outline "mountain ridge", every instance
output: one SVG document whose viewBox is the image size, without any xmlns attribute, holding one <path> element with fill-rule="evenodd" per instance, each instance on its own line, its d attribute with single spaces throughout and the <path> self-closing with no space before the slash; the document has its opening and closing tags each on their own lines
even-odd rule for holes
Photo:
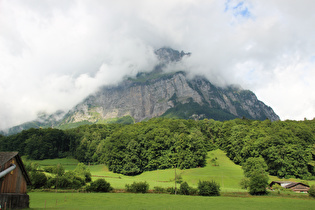
<svg viewBox="0 0 315 210">
<path fill-rule="evenodd" d="M 227 120 L 244 117 L 249 119 L 262 120 L 268 119 L 275 121 L 280 119 L 272 109 L 261 101 L 257 99 L 256 95 L 250 90 L 244 90 L 236 86 L 218 87 L 213 84 L 203 76 L 196 76 L 193 78 L 188 78 L 186 72 L 182 71 L 166 72 L 162 71 L 171 63 L 181 62 L 182 58 L 192 55 L 189 53 L 181 52 L 168 48 L 161 48 L 155 52 L 160 62 L 151 72 L 139 72 L 136 77 L 131 77 L 127 78 L 117 85 L 107 86 L 103 86 L 97 91 L 86 98 L 67 113 L 60 111 L 50 115 L 43 115 L 37 120 L 14 127 L 9 130 L 9 133 L 17 133 L 25 128 L 36 127 L 49 127 L 66 128 L 83 124 L 101 123 L 122 121 L 124 123 L 129 123 L 138 122 L 156 117 L 167 117 L 189 119 L 200 119 L 209 118 L 217 120 Z"/>
</svg>

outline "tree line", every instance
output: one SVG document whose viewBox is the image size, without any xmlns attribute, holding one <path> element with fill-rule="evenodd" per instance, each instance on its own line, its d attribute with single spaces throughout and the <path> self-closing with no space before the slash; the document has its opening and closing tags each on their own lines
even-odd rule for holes
<svg viewBox="0 0 315 210">
<path fill-rule="evenodd" d="M 237 164 L 243 165 L 248 158 L 262 158 L 267 166 L 266 170 L 269 174 L 286 178 L 295 177 L 305 179 L 315 179 L 315 120 L 295 121 L 278 121 L 272 122 L 268 120 L 262 121 L 243 119 L 236 119 L 224 122 L 206 119 L 200 121 L 177 119 L 154 118 L 150 120 L 129 125 L 115 124 L 102 124 L 86 125 L 66 130 L 61 130 L 49 128 L 41 129 L 30 129 L 11 136 L 0 136 L 0 151 L 19 151 L 21 155 L 26 155 L 31 159 L 37 159 L 58 158 L 70 156 L 75 158 L 84 163 L 105 163 L 111 171 L 128 175 L 135 175 L 146 171 L 176 167 L 183 169 L 206 166 L 206 152 L 219 148 L 225 151 L 230 159 Z"/>
</svg>

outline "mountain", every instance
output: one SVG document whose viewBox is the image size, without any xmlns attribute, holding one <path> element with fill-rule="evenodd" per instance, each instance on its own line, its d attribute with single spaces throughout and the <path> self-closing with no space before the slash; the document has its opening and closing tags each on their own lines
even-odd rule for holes
<svg viewBox="0 0 315 210">
<path fill-rule="evenodd" d="M 149 73 L 140 73 L 134 78 L 127 78 L 118 85 L 101 87 L 98 91 L 86 98 L 67 113 L 59 112 L 49 116 L 43 115 L 35 121 L 21 125 L 11 129 L 11 133 L 23 129 L 31 127 L 48 127 L 52 126 L 62 128 L 69 128 L 84 124 L 115 122 L 126 123 L 138 122 L 155 117 L 168 117 L 190 119 L 200 119 L 209 118 L 217 120 L 227 120 L 244 117 L 250 119 L 264 120 L 268 118 L 272 121 L 280 120 L 272 108 L 259 101 L 254 93 L 248 90 L 244 90 L 238 86 L 218 87 L 213 84 L 202 76 L 197 76 L 191 79 L 187 77 L 186 73 L 182 71 L 176 72 L 164 72 L 163 70 L 169 63 L 180 62 L 183 57 L 192 55 L 189 53 L 181 52 L 168 48 L 161 48 L 155 52 L 161 62 Z"/>
</svg>

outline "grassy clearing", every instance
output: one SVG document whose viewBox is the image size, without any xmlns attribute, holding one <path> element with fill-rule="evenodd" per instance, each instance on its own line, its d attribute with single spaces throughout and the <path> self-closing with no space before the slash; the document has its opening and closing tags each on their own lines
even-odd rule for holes
<svg viewBox="0 0 315 210">
<path fill-rule="evenodd" d="M 206 167 L 202 168 L 197 168 L 184 170 L 176 169 L 176 173 L 182 177 L 183 181 L 187 181 L 189 185 L 193 187 L 197 187 L 199 180 L 214 180 L 220 184 L 222 191 L 245 191 L 239 188 L 239 183 L 243 176 L 243 172 L 240 166 L 234 164 L 231 160 L 227 158 L 224 152 L 220 150 L 216 150 L 208 153 L 208 162 Z M 92 174 L 94 180 L 101 177 L 105 178 L 114 188 L 119 189 L 124 189 L 126 184 L 130 184 L 134 182 L 145 181 L 149 183 L 151 190 L 154 186 L 167 187 L 174 187 L 175 169 L 158 170 L 154 171 L 145 172 L 139 175 L 135 176 L 126 176 L 119 174 L 111 173 L 105 165 L 94 165 L 89 167 Z M 217 166 L 212 165 L 211 159 L 217 157 Z M 179 184 L 176 185 L 179 187 Z"/>
<path fill-rule="evenodd" d="M 23 158 L 23 162 L 26 164 L 30 162 L 36 163 L 40 165 L 38 166 L 53 166 L 58 164 L 62 164 L 62 165 L 66 171 L 70 170 L 74 170 L 79 162 L 78 160 L 71 158 L 62 158 L 54 159 L 36 160 L 29 160 L 22 157 Z"/>
<path fill-rule="evenodd" d="M 259 209 L 305 209 L 303 210 L 314 209 L 314 199 L 292 199 L 288 197 L 251 196 L 247 197 L 227 197 L 223 196 L 217 197 L 188 196 L 178 195 L 156 194 L 142 194 L 120 193 L 51 193 L 33 192 L 29 193 L 31 202 L 30 207 L 32 209 L 41 209 L 45 208 L 56 209 L 134 209 L 212 209 Z"/>
</svg>

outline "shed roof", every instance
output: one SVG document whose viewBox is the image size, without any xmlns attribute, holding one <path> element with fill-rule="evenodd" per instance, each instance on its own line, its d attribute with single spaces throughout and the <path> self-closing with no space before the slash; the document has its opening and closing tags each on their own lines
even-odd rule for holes
<svg viewBox="0 0 315 210">
<path fill-rule="evenodd" d="M 291 188 L 297 185 L 302 185 L 308 187 L 309 187 L 309 185 L 299 182 L 292 182 L 292 183 L 287 185 L 286 188 Z"/>
<path fill-rule="evenodd" d="M 18 153 L 19 152 L 0 152 L 0 172 L 1 171 L 5 170 L 1 168 L 1 166 L 8 162 L 10 160 L 15 157 L 24 177 L 28 185 L 31 185 L 31 182 L 27 172 L 21 158 Z"/>
<path fill-rule="evenodd" d="M 3 165 L 4 164 L 14 157 L 19 153 L 17 152 L 0 152 L 0 165 Z"/>
<path fill-rule="evenodd" d="M 299 182 L 295 182 L 281 181 L 272 181 L 269 185 L 270 187 L 275 184 L 278 184 L 284 187 L 285 188 L 291 188 L 299 184 L 303 185 L 307 187 L 309 187 L 309 185 Z"/>
</svg>

